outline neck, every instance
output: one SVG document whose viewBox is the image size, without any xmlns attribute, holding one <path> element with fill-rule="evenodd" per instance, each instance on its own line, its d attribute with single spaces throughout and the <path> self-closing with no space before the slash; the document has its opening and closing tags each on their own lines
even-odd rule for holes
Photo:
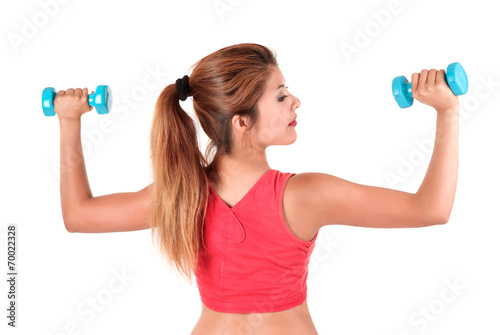
<svg viewBox="0 0 500 335">
<path fill-rule="evenodd" d="M 219 172 L 224 175 L 238 176 L 243 174 L 247 175 L 248 174 L 262 173 L 260 172 L 270 169 L 265 152 L 263 151 L 259 153 L 255 152 L 238 153 L 234 153 L 230 155 L 223 156 L 220 161 Z"/>
</svg>

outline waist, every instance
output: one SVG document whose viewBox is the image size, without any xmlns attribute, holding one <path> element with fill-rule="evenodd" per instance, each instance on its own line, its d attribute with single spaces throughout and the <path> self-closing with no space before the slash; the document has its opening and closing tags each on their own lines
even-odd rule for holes
<svg viewBox="0 0 500 335">
<path fill-rule="evenodd" d="M 293 335 L 318 335 L 309 312 L 306 300 L 301 304 L 290 309 L 282 311 L 269 313 L 247 313 L 243 314 L 215 312 L 203 304 L 201 315 L 191 335 L 206 335 L 227 334 L 264 335 L 286 334 Z"/>
</svg>

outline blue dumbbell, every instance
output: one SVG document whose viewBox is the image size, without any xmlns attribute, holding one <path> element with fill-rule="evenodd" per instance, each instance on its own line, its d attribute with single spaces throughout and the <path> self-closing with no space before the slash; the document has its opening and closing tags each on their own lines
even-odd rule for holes
<svg viewBox="0 0 500 335">
<path fill-rule="evenodd" d="M 89 106 L 94 106 L 98 114 L 108 114 L 112 106 L 112 93 L 110 88 L 106 85 L 100 85 L 96 88 L 95 93 L 88 95 L 88 100 Z M 43 90 L 42 95 L 42 106 L 43 112 L 45 116 L 54 116 L 55 114 L 53 102 L 57 92 L 53 87 L 48 87 Z"/>
<path fill-rule="evenodd" d="M 456 62 L 448 65 L 446 72 L 445 79 L 448 85 L 454 94 L 458 96 L 467 93 L 468 89 L 468 79 L 465 71 L 460 63 Z M 411 85 L 405 76 L 400 76 L 393 79 L 392 84 L 392 92 L 394 97 L 400 108 L 406 108 L 412 106 L 413 100 Z"/>
</svg>

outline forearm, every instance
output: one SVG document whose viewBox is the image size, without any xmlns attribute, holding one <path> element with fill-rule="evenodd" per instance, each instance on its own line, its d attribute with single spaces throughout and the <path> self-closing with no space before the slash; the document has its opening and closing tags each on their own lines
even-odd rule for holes
<svg viewBox="0 0 500 335">
<path fill-rule="evenodd" d="M 458 171 L 458 148 L 459 126 L 459 107 L 442 113 L 437 112 L 436 133 L 436 137 L 432 157 L 427 172 L 421 185 L 416 194 L 419 199 L 422 206 L 422 210 L 426 213 L 440 221 L 447 220 L 451 212 L 456 191 Z"/>
<path fill-rule="evenodd" d="M 81 122 L 80 118 L 68 119 L 62 118 L 59 120 L 60 124 L 60 188 L 61 206 L 63 218 L 66 225 L 77 215 L 78 210 L 83 202 L 93 197 L 90 188 L 86 171 L 81 141 Z"/>
</svg>

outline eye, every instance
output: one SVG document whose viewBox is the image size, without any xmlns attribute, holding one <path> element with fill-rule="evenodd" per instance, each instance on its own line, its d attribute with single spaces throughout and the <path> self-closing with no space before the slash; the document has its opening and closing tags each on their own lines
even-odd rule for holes
<svg viewBox="0 0 500 335">
<path fill-rule="evenodd" d="M 289 96 L 290 95 L 284 95 L 282 96 L 277 100 L 281 102 L 284 101 L 285 98 Z M 288 89 L 288 87 L 285 88 Z"/>
</svg>

